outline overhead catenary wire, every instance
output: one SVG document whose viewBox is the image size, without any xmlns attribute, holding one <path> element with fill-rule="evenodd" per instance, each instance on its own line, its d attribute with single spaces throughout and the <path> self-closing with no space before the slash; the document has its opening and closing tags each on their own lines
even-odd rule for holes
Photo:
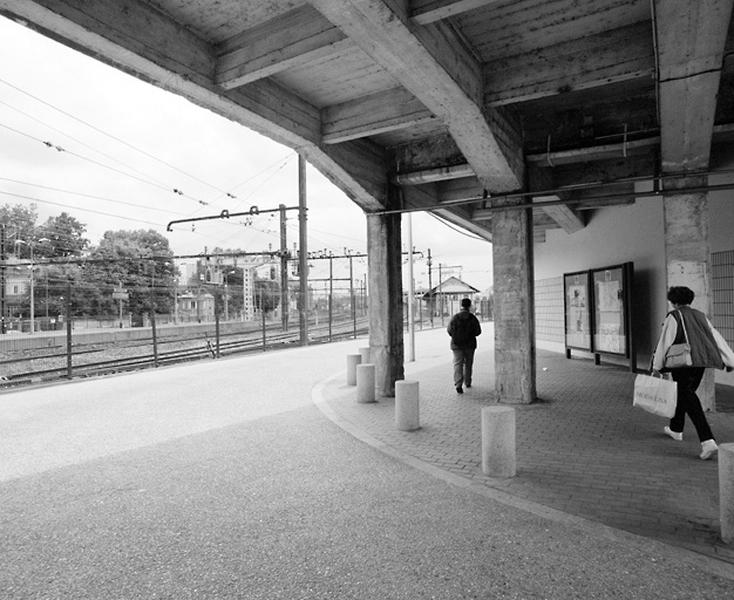
<svg viewBox="0 0 734 600">
<path fill-rule="evenodd" d="M 65 208 L 72 208 L 80 211 L 85 212 L 122 219 L 130 221 L 137 222 L 157 227 L 161 227 L 161 224 L 141 219 L 137 219 L 133 217 L 125 216 L 87 208 L 76 207 L 61 203 L 50 201 L 15 193 L 2 191 L 0 189 L 0 194 L 3 195 L 9 196 L 49 205 L 58 206 Z"/>
<path fill-rule="evenodd" d="M 1 104 L 38 123 L 74 141 L 84 147 L 116 163 L 118 163 L 131 171 L 155 181 L 149 174 L 144 173 L 138 169 L 124 162 L 113 156 L 101 151 L 80 139 L 28 113 L 1 100 L 0 101 Z M 165 189 L 170 189 L 164 183 L 157 181 L 160 186 Z"/>
<path fill-rule="evenodd" d="M 0 177 L 0 181 L 4 181 L 41 189 L 82 197 L 128 206 L 135 208 L 139 208 L 151 211 L 165 213 L 170 215 L 171 211 L 167 209 L 158 208 L 124 201 L 91 194 L 58 188 L 37 183 L 32 183 L 4 177 Z M 183 217 L 183 213 L 173 213 L 182 215 Z"/>
<path fill-rule="evenodd" d="M 97 132 L 126 146 L 131 149 L 136 151 L 151 159 L 156 161 L 181 174 L 222 193 L 227 194 L 227 191 L 177 167 L 158 157 L 92 124 L 87 122 L 80 118 L 30 93 L 0 77 L 0 83 L 5 85 L 68 117 L 92 129 Z"/>
<path fill-rule="evenodd" d="M 143 178 L 133 174 L 96 160 L 55 144 L 51 141 L 42 139 L 2 123 L 0 123 L 0 127 L 3 127 L 17 134 L 21 135 L 38 142 L 49 148 L 61 153 L 65 153 L 104 168 L 131 178 L 146 184 L 168 192 L 172 192 L 180 196 L 188 198 L 202 205 L 207 205 L 208 202 L 191 196 L 176 188 L 169 188 L 152 180 Z"/>
</svg>

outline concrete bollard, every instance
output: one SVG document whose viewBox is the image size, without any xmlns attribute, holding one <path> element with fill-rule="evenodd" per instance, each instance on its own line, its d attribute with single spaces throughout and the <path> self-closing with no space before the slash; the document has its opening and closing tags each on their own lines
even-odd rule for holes
<svg viewBox="0 0 734 600">
<path fill-rule="evenodd" d="M 357 350 L 361 356 L 362 361 L 361 359 L 362 364 L 366 364 L 370 363 L 370 347 L 361 347 Z"/>
<path fill-rule="evenodd" d="M 504 406 L 490 406 L 482 408 L 481 415 L 482 459 L 482 469 L 485 475 L 496 477 L 514 477 L 516 473 L 516 447 L 515 424 L 515 408 Z"/>
<path fill-rule="evenodd" d="M 360 354 L 347 354 L 347 372 L 346 379 L 347 385 L 352 385 L 352 386 L 357 384 L 356 373 L 356 367 L 362 362 Z"/>
<path fill-rule="evenodd" d="M 412 431 L 420 428 L 419 417 L 419 381 L 399 380 L 395 382 L 395 424 L 397 429 L 401 431 Z"/>
<path fill-rule="evenodd" d="M 357 402 L 360 403 L 370 403 L 375 402 L 376 391 L 375 388 L 375 364 L 358 364 L 356 368 Z"/>
<path fill-rule="evenodd" d="M 721 536 L 724 543 L 729 544 L 734 543 L 734 443 L 719 444 L 718 456 L 719 488 Z"/>
</svg>

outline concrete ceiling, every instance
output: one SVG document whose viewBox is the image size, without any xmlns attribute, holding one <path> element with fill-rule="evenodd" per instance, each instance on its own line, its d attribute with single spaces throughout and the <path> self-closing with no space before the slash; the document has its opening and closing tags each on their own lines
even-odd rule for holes
<svg viewBox="0 0 734 600">
<path fill-rule="evenodd" d="M 488 239 L 494 196 L 516 192 L 517 202 L 535 204 L 534 219 L 538 240 L 547 228 L 561 227 L 570 233 L 584 227 L 588 213 L 598 206 L 633 201 L 634 179 L 707 171 L 718 139 L 727 140 L 734 123 L 734 67 L 726 62 L 734 45 L 730 27 L 733 0 L 239 0 L 0 0 L 0 12 L 79 50 L 183 96 L 298 150 L 366 211 L 429 207 L 448 219 Z"/>
</svg>

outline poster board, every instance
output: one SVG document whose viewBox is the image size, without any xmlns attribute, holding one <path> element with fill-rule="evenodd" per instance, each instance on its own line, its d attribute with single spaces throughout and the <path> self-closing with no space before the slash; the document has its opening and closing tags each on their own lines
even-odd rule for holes
<svg viewBox="0 0 734 600">
<path fill-rule="evenodd" d="M 628 322 L 629 324 L 628 282 L 627 269 L 628 263 L 622 265 L 618 265 L 590 271 L 594 301 L 593 320 L 593 336 L 592 345 L 594 352 L 625 356 L 629 356 Z"/>
<path fill-rule="evenodd" d="M 564 303 L 565 325 L 565 343 L 567 348 L 573 348 L 588 351 L 592 351 L 591 322 L 591 300 L 589 284 L 589 273 L 585 271 L 574 273 L 564 274 Z"/>
<path fill-rule="evenodd" d="M 631 339 L 631 291 L 633 275 L 633 263 L 629 262 L 611 266 L 564 274 L 564 300 L 566 353 L 570 358 L 570 349 L 577 349 L 595 353 L 598 365 L 598 356 L 602 354 L 615 355 L 630 358 L 631 362 L 635 361 L 634 345 Z"/>
</svg>

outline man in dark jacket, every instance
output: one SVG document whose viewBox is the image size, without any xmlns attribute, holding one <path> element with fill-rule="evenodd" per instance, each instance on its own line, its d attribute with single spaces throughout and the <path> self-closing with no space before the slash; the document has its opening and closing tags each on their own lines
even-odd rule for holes
<svg viewBox="0 0 734 600">
<path fill-rule="evenodd" d="M 448 333 L 451 337 L 451 349 L 453 353 L 454 383 L 457 393 L 463 394 L 463 384 L 470 389 L 472 382 L 472 375 L 474 354 L 477 346 L 476 337 L 482 333 L 479 321 L 470 310 L 471 302 L 470 298 L 464 298 L 461 302 L 461 311 L 453 316 L 447 329 Z"/>
</svg>

